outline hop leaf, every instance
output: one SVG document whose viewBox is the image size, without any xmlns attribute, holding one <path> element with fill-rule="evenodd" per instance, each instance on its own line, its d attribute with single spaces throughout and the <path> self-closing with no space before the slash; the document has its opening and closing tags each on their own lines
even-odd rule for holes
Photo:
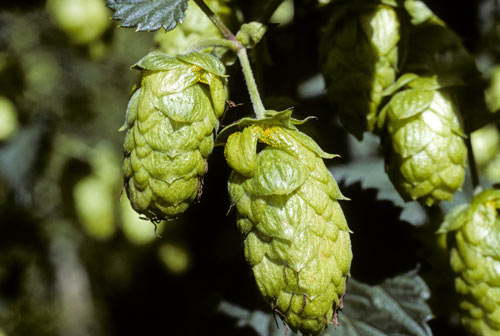
<svg viewBox="0 0 500 336">
<path fill-rule="evenodd" d="M 163 28 L 167 31 L 175 28 L 178 22 L 182 22 L 185 17 L 185 12 L 187 8 L 187 0 L 107 0 L 107 6 L 115 11 L 113 19 L 118 20 L 122 20 L 121 26 L 126 28 L 137 27 L 137 31 L 154 31 Z"/>
<path fill-rule="evenodd" d="M 125 137 L 123 171 L 128 196 L 134 209 L 152 219 L 174 217 L 185 211 L 198 194 L 201 186 L 201 180 L 206 170 L 206 158 L 212 151 L 214 142 L 213 133 L 218 124 L 217 118 L 222 114 L 225 102 L 224 79 L 224 67 L 220 61 L 212 55 L 201 53 L 194 53 L 171 58 L 162 52 L 152 52 L 134 66 L 142 70 L 142 78 L 139 87 L 132 96 L 128 106 L 126 126 L 128 131 Z"/>
<path fill-rule="evenodd" d="M 323 75 L 325 79 L 328 97 L 335 107 L 344 126 L 357 137 L 361 138 L 365 130 L 373 131 L 376 123 L 377 110 L 382 98 L 382 92 L 395 80 L 398 61 L 398 44 L 400 37 L 399 28 L 400 24 L 394 7 L 384 4 L 375 5 L 371 4 L 344 4 L 334 8 L 334 13 L 321 40 L 320 51 Z"/>
<path fill-rule="evenodd" d="M 448 244 L 451 265 L 457 276 L 455 282 L 455 289 L 461 296 L 460 306 L 462 323 L 473 335 L 498 335 L 500 331 L 500 239 L 500 222 L 498 214 L 500 207 L 500 190 L 494 189 L 488 189 L 475 196 L 470 204 L 458 206 L 449 212 L 440 228 L 439 233 L 449 236 Z"/>
<path fill-rule="evenodd" d="M 386 127 L 385 133 L 382 137 L 384 146 L 387 172 L 393 184 L 405 200 L 418 200 L 430 206 L 441 200 L 450 200 L 456 190 L 460 189 L 464 179 L 467 151 L 463 138 L 463 134 L 452 90 L 446 87 L 441 88 L 436 77 L 426 78 L 408 75 L 399 79 L 405 84 L 407 78 L 414 78 L 403 86 L 402 90 L 396 93 L 382 111 L 379 120 L 379 127 Z"/>
<path fill-rule="evenodd" d="M 229 193 L 238 211 L 238 227 L 245 237 L 245 256 L 252 268 L 258 287 L 265 299 L 293 330 L 300 330 L 306 335 L 316 335 L 337 317 L 337 310 L 341 307 L 352 256 L 348 227 L 338 201 L 344 198 L 325 166 L 315 141 L 291 127 L 261 123 L 247 127 L 229 136 L 225 150 L 226 159 L 233 170 L 230 176 L 228 185 Z M 265 147 L 257 151 L 258 142 Z"/>
</svg>

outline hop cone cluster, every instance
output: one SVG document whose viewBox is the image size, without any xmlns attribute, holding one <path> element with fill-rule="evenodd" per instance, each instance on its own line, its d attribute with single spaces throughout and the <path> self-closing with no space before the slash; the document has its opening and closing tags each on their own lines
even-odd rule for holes
<svg viewBox="0 0 500 336">
<path fill-rule="evenodd" d="M 320 49 L 322 72 L 325 79 L 328 97 L 335 107 L 344 126 L 357 137 L 361 138 L 364 131 L 373 131 L 376 124 L 377 109 L 382 99 L 382 91 L 395 81 L 398 59 L 398 44 L 400 37 L 399 21 L 395 9 L 389 5 L 366 2 L 362 4 L 342 4 L 334 8 L 333 15 L 322 37 Z"/>
<path fill-rule="evenodd" d="M 385 124 L 386 129 L 382 137 L 385 153 L 386 169 L 391 180 L 398 191 L 405 200 L 417 200 L 429 206 L 442 200 L 450 200 L 456 190 L 460 189 L 464 179 L 467 153 L 460 121 L 452 92 L 445 87 L 441 88 L 435 77 L 427 78 L 415 76 L 402 90 L 396 93 L 382 111 L 379 121 L 381 125 Z M 410 75 L 405 78 L 414 77 Z"/>
<path fill-rule="evenodd" d="M 186 19 L 173 30 L 167 32 L 163 31 L 159 31 L 155 36 L 155 40 L 160 50 L 170 55 L 174 55 L 183 53 L 194 44 L 206 39 L 223 38 L 222 34 L 203 12 L 194 1 L 189 1 L 188 8 L 186 14 Z M 235 19 L 234 14 L 227 1 L 221 0 L 207 0 L 206 3 L 209 7 L 226 25 L 231 26 Z"/>
<path fill-rule="evenodd" d="M 228 185 L 229 193 L 238 211 L 238 226 L 244 237 L 245 257 L 251 266 L 259 289 L 265 299 L 293 330 L 299 330 L 305 335 L 316 335 L 330 323 L 336 322 L 337 311 L 341 305 L 352 256 L 348 227 L 338 200 L 344 198 L 333 178 L 325 167 L 322 156 L 327 157 L 313 140 L 299 131 L 279 126 L 253 125 L 229 136 L 225 150 L 226 159 L 233 170 L 230 176 Z"/>
<path fill-rule="evenodd" d="M 160 52 L 153 52 L 142 59 L 135 67 L 143 71 L 139 88 L 134 92 L 128 106 L 125 128 L 128 128 L 124 143 L 124 153 L 123 170 L 127 194 L 134 209 L 138 212 L 152 219 L 174 217 L 185 211 L 198 194 L 201 187 L 202 178 L 206 171 L 206 159 L 213 149 L 214 143 L 214 132 L 218 124 L 218 118 L 225 108 L 225 67 L 216 57 L 205 53 L 193 53 L 176 57 L 172 57 Z"/>
<path fill-rule="evenodd" d="M 447 215 L 439 231 L 443 234 L 449 233 L 448 246 L 450 250 L 450 260 L 452 268 L 457 275 L 455 282 L 455 287 L 460 296 L 461 321 L 471 334 L 485 336 L 500 335 L 500 219 L 498 214 L 500 209 L 500 190 L 488 189 L 475 196 L 470 204 L 456 207 Z"/>
</svg>

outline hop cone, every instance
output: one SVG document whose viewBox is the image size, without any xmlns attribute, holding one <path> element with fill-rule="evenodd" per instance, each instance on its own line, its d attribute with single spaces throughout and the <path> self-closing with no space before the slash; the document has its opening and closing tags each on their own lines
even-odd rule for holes
<svg viewBox="0 0 500 336">
<path fill-rule="evenodd" d="M 160 50 L 170 55 L 176 55 L 184 52 L 195 43 L 208 39 L 224 38 L 217 28 L 203 12 L 194 1 L 189 1 L 188 8 L 186 14 L 186 19 L 173 30 L 167 32 L 163 31 L 159 31 L 155 36 L 155 40 Z M 220 0 L 209 0 L 205 1 L 210 8 L 226 25 L 231 26 L 235 19 L 234 14 L 228 5 L 228 1 Z"/>
<path fill-rule="evenodd" d="M 380 125 L 385 124 L 386 132 L 383 136 L 386 164 L 386 169 L 393 184 L 405 200 L 417 200 L 430 206 L 442 200 L 450 200 L 456 190 L 460 189 L 464 179 L 467 152 L 456 107 L 451 89 L 441 88 L 435 77 L 426 78 L 409 75 L 401 79 L 415 78 L 405 85 L 402 90 L 396 93 L 382 111 L 379 121 Z"/>
<path fill-rule="evenodd" d="M 488 189 L 475 196 L 470 205 L 462 205 L 455 208 L 447 215 L 438 233 L 448 233 L 448 243 L 450 250 L 450 260 L 452 268 L 457 275 L 455 282 L 455 287 L 460 296 L 461 321 L 471 334 L 485 336 L 500 335 L 500 220 L 498 214 L 500 207 L 500 190 Z"/>
<path fill-rule="evenodd" d="M 225 150 L 226 159 L 233 170 L 230 176 L 228 185 L 229 193 L 238 211 L 238 226 L 244 236 L 245 256 L 251 266 L 260 291 L 265 299 L 293 330 L 299 330 L 306 335 L 316 335 L 328 324 L 336 321 L 337 311 L 341 305 L 352 256 L 348 227 L 338 200 L 343 198 L 336 183 L 324 165 L 318 145 L 311 139 L 299 131 L 277 126 L 253 125 L 231 135 L 228 139 Z"/>
<path fill-rule="evenodd" d="M 211 153 L 214 143 L 213 134 L 225 105 L 224 76 L 225 68 L 219 60 L 210 54 L 196 53 L 175 57 L 170 57 L 160 52 L 153 52 L 142 59 L 135 67 L 143 71 L 140 86 L 133 94 L 128 106 L 126 126 L 128 130 L 125 139 L 123 169 L 127 193 L 133 208 L 138 212 L 152 219 L 174 217 L 185 211 L 198 194 L 201 186 L 202 178 L 206 170 L 206 158 Z"/>
<path fill-rule="evenodd" d="M 373 131 L 376 124 L 377 109 L 382 99 L 382 91 L 395 81 L 398 58 L 398 42 L 400 37 L 398 17 L 394 8 L 383 4 L 348 4 L 338 8 L 334 8 L 334 13 L 321 40 L 320 49 L 322 72 L 325 79 L 328 97 L 335 107 L 344 126 L 360 139 L 365 130 Z"/>
</svg>

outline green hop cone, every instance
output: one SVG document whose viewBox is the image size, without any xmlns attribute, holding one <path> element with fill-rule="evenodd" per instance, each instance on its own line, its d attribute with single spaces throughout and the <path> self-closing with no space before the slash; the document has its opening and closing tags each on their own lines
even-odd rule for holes
<svg viewBox="0 0 500 336">
<path fill-rule="evenodd" d="M 436 77 L 420 77 L 410 74 L 401 78 L 400 82 L 404 84 L 402 90 L 394 94 L 391 99 L 382 110 L 379 120 L 379 128 L 385 127 L 385 131 L 382 135 L 382 139 L 385 153 L 386 169 L 391 180 L 398 191 L 405 200 L 417 200 L 430 206 L 442 200 L 451 200 L 455 191 L 461 188 L 464 179 L 467 151 L 464 141 L 464 137 L 452 89 L 440 86 Z"/>
<path fill-rule="evenodd" d="M 265 299 L 293 330 L 299 330 L 305 335 L 316 335 L 330 323 L 336 322 L 337 310 L 341 307 L 352 256 L 348 227 L 338 200 L 344 199 L 335 181 L 326 168 L 321 157 L 333 157 L 321 151 L 313 140 L 298 130 L 275 125 L 255 124 L 235 133 L 228 138 L 225 150 L 226 160 L 233 170 L 228 181 L 229 194 L 238 211 L 238 226 L 244 237 L 245 256 L 252 268 L 259 289 Z"/>
<path fill-rule="evenodd" d="M 348 131 L 360 139 L 365 131 L 373 131 L 376 124 L 377 110 L 382 98 L 382 91 L 395 81 L 398 62 L 398 44 L 400 37 L 400 25 L 395 8 L 385 4 L 371 3 L 356 4 L 347 3 L 334 8 L 333 15 L 322 37 L 320 48 L 321 65 L 327 91 L 327 95 L 338 113 L 341 121 Z"/>
<path fill-rule="evenodd" d="M 185 211 L 198 194 L 202 183 L 202 178 L 206 171 L 206 159 L 213 149 L 214 143 L 214 132 L 218 124 L 218 118 L 225 108 L 225 67 L 216 57 L 205 53 L 193 53 L 171 57 L 161 52 L 152 52 L 138 62 L 134 67 L 143 71 L 139 88 L 133 93 L 128 106 L 126 123 L 123 127 L 128 128 L 124 143 L 124 152 L 123 171 L 127 193 L 133 208 L 138 212 L 152 219 L 175 217 Z"/>
<path fill-rule="evenodd" d="M 451 210 L 446 217 L 438 233 L 448 235 L 447 244 L 450 251 L 450 263 L 457 276 L 455 280 L 455 288 L 460 296 L 460 316 L 462 324 L 471 334 L 485 336 L 500 335 L 500 219 L 498 214 L 500 209 L 500 190 L 494 189 L 488 189 L 475 196 L 470 204 L 461 205 Z"/>
</svg>

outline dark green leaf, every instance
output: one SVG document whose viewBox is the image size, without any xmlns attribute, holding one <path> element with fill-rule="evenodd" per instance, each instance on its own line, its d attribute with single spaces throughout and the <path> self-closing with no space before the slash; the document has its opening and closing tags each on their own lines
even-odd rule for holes
<svg viewBox="0 0 500 336">
<path fill-rule="evenodd" d="M 427 215 L 420 205 L 416 202 L 405 202 L 393 187 L 385 171 L 383 159 L 376 155 L 378 144 L 378 138 L 370 134 L 366 134 L 362 142 L 358 141 L 352 136 L 349 137 L 351 155 L 358 159 L 348 164 L 333 167 L 330 171 L 334 177 L 338 182 L 343 181 L 347 186 L 357 182 L 361 182 L 361 186 L 365 189 L 373 188 L 378 190 L 377 199 L 382 200 L 388 200 L 392 202 L 403 209 L 400 215 L 401 220 L 407 221 L 413 225 L 421 225 L 425 223 L 427 219 Z"/>
<path fill-rule="evenodd" d="M 371 286 L 364 284 L 353 279 L 348 280 L 347 294 L 344 300 L 344 309 L 340 315 L 340 327 L 329 327 L 322 335 L 349 336 L 386 336 L 391 335 L 424 336 L 432 335 L 432 331 L 427 323 L 432 317 L 432 313 L 429 307 L 425 302 L 430 296 L 429 289 L 423 280 L 418 276 L 416 271 L 412 271 L 385 281 L 379 285 Z"/>
<path fill-rule="evenodd" d="M 118 20 L 122 20 L 121 26 L 126 28 L 137 27 L 137 31 L 154 31 L 163 28 L 167 31 L 174 29 L 176 25 L 184 20 L 186 10 L 188 5 L 187 0 L 107 0 L 107 6 L 115 11 L 113 19 Z"/>
<path fill-rule="evenodd" d="M 430 296 L 429 288 L 417 274 L 416 270 L 393 278 L 387 279 L 379 285 L 371 286 L 350 278 L 347 285 L 347 294 L 344 299 L 344 308 L 339 314 L 340 319 L 338 327 L 331 326 L 324 331 L 321 336 L 431 336 L 432 332 L 427 322 L 433 314 L 425 302 Z M 273 314 L 259 311 L 250 311 L 236 305 L 226 302 L 220 302 L 219 311 L 236 319 L 238 326 L 243 327 L 249 326 L 253 328 L 259 336 L 268 336 L 283 335 L 282 323 L 277 313 L 274 319 Z M 288 335 L 297 335 L 288 330 Z"/>
</svg>

